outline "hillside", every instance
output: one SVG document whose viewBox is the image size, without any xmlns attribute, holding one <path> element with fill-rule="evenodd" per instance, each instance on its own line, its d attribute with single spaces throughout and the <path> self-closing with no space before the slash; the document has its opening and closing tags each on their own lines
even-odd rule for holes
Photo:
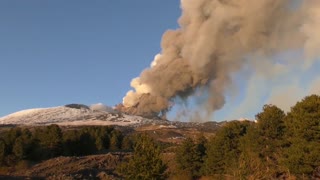
<svg viewBox="0 0 320 180">
<path fill-rule="evenodd" d="M 109 107 L 99 104 L 91 107 L 80 104 L 67 104 L 69 105 L 47 108 L 39 108 L 19 111 L 0 118 L 0 125 L 6 126 L 10 125 L 17 126 L 38 126 L 55 124 L 66 127 L 79 126 L 104 126 L 108 125 L 117 126 L 121 129 L 133 129 L 137 131 L 152 131 L 156 132 L 165 131 L 157 134 L 162 134 L 165 132 L 172 135 L 172 132 L 177 132 L 183 136 L 186 134 L 191 134 L 194 132 L 206 132 L 210 133 L 214 132 L 226 122 L 187 122 L 171 121 L 160 119 L 156 117 L 151 119 L 139 116 L 131 115 L 116 111 Z M 172 136 L 168 136 L 168 138 L 173 138 Z M 180 138 L 180 135 L 176 137 Z"/>
<path fill-rule="evenodd" d="M 131 125 L 141 123 L 149 120 L 142 117 L 123 114 L 115 111 L 110 108 L 102 108 L 98 109 L 93 107 L 89 107 L 85 105 L 77 104 L 69 104 L 69 105 L 47 108 L 42 108 L 25 110 L 14 113 L 0 118 L 0 124 L 4 125 L 8 124 L 25 125 L 47 125 L 51 124 L 66 125 Z"/>
<path fill-rule="evenodd" d="M 125 153 L 107 153 L 109 154 L 98 155 L 94 155 L 79 157 L 59 157 L 47 160 L 40 163 L 27 169 L 19 170 L 10 174 L 10 176 L 19 177 L 26 177 L 41 178 L 46 177 L 46 179 L 65 179 L 63 180 L 72 179 L 99 179 L 114 178 L 113 173 L 117 166 L 123 159 L 127 154 Z"/>
</svg>

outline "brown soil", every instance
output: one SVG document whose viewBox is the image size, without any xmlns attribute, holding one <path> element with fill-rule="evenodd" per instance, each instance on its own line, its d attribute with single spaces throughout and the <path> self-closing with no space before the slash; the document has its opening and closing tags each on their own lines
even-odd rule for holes
<svg viewBox="0 0 320 180">
<path fill-rule="evenodd" d="M 12 177 L 23 177 L 49 179 L 59 179 L 63 180 L 74 179 L 117 179 L 116 173 L 115 175 L 114 172 L 117 166 L 126 155 L 129 155 L 126 153 L 107 153 L 109 154 L 97 155 L 86 156 L 80 157 L 59 157 L 48 160 L 38 164 L 26 170 L 20 170 L 8 175 Z"/>
</svg>

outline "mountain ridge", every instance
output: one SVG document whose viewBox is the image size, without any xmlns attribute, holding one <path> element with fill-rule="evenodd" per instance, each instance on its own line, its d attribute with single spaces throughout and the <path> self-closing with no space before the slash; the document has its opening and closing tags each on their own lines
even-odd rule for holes
<svg viewBox="0 0 320 180">
<path fill-rule="evenodd" d="M 116 111 L 111 108 L 106 106 L 102 107 L 102 105 L 98 104 L 101 107 L 93 106 L 90 107 L 85 105 L 79 104 L 67 104 L 69 105 L 44 108 L 37 108 L 24 110 L 16 112 L 0 118 L 0 124 L 4 125 L 7 124 L 32 125 L 47 125 L 51 124 L 72 125 L 88 125 L 92 124 L 99 125 L 127 125 L 139 123 L 145 119 L 145 118 L 137 116 L 126 115 L 122 113 Z"/>
<path fill-rule="evenodd" d="M 215 128 L 224 124 L 224 123 L 229 121 L 225 121 L 217 122 L 213 121 L 203 122 L 189 122 L 171 121 L 163 119 L 157 118 L 147 118 L 139 116 L 127 114 L 116 110 L 111 107 L 106 106 L 100 103 L 89 106 L 81 104 L 68 104 L 63 106 L 59 106 L 46 108 L 40 108 L 28 109 L 15 112 L 10 114 L 6 116 L 0 117 L 0 125 L 25 125 L 29 126 L 46 125 L 55 124 L 65 126 L 79 126 L 94 125 L 99 126 L 110 125 L 125 126 L 140 127 L 146 125 L 155 125 L 160 127 L 158 128 L 194 128 L 207 129 L 206 126 L 209 125 L 209 127 Z M 230 121 L 252 121 L 245 118 L 239 118 L 241 119 Z"/>
</svg>

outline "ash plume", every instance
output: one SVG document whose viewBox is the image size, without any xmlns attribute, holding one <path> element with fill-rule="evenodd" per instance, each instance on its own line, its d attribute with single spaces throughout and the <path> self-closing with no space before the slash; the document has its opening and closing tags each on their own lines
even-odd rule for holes
<svg viewBox="0 0 320 180">
<path fill-rule="evenodd" d="M 209 96 L 203 103 L 209 113 L 221 109 L 225 103 L 225 94 L 227 90 L 233 87 L 232 76 L 236 74 L 244 67 L 248 67 L 267 78 L 284 69 L 291 68 L 298 63 L 289 61 L 280 66 L 272 57 L 280 53 L 292 50 L 303 49 L 305 53 L 302 65 L 307 67 L 313 64 L 318 54 L 320 46 L 320 36 L 318 32 L 320 27 L 320 2 L 316 0 L 303 0 L 299 2 L 292 0 L 181 0 L 182 15 L 179 20 L 180 29 L 170 30 L 164 33 L 161 44 L 162 50 L 154 59 L 150 67 L 142 71 L 139 77 L 132 80 L 131 85 L 133 90 L 129 91 L 123 99 L 123 106 L 122 110 L 134 114 L 148 116 L 163 114 L 171 108 L 175 97 L 185 98 L 193 94 L 196 89 L 205 89 Z M 259 70 L 266 71 L 260 73 Z"/>
</svg>

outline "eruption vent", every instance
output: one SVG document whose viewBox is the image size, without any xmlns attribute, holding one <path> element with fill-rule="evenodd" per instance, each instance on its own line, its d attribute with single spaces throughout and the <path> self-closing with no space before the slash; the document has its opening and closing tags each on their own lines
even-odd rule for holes
<svg viewBox="0 0 320 180">
<path fill-rule="evenodd" d="M 162 52 L 156 56 L 150 67 L 144 70 L 139 77 L 132 80 L 131 85 L 134 90 L 129 91 L 123 99 L 123 109 L 129 113 L 147 116 L 163 114 L 173 105 L 172 100 L 176 97 L 184 98 L 193 94 L 196 89 L 205 89 L 208 93 L 208 97 L 203 104 L 210 113 L 223 107 L 225 103 L 225 91 L 233 85 L 231 76 L 238 72 L 244 67 L 257 71 L 267 64 L 271 64 L 270 71 L 274 71 L 276 63 L 272 57 L 282 52 L 298 49 L 304 49 L 305 56 L 303 65 L 307 66 L 312 64 L 319 51 L 320 41 L 319 33 L 320 21 L 320 0 L 302 0 L 298 2 L 294 0 L 181 0 L 182 15 L 179 20 L 180 29 L 170 30 L 164 33 L 161 44 Z M 289 62 L 283 65 L 290 69 L 294 62 Z"/>
</svg>

